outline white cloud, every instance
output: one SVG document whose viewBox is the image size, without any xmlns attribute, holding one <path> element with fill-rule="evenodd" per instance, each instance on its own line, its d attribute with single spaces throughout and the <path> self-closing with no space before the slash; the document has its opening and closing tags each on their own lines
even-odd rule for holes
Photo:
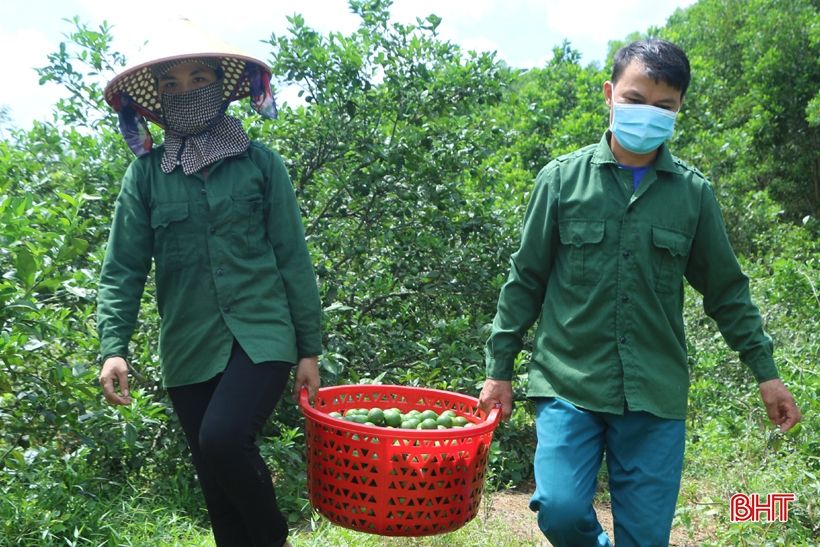
<svg viewBox="0 0 820 547">
<path fill-rule="evenodd" d="M 58 45 L 34 28 L 24 28 L 12 32 L 0 34 L 0 51 L 7 52 L 3 62 L 4 82 L 0 89 L 0 105 L 7 107 L 14 125 L 21 126 L 34 119 L 43 120 L 50 116 L 51 106 L 66 93 L 62 88 L 54 84 L 39 85 L 39 77 L 33 68 L 47 65 L 47 54 L 58 49 Z"/>
<path fill-rule="evenodd" d="M 616 3 L 604 0 L 573 0 L 572 2 L 556 1 L 547 2 L 546 16 L 544 23 L 549 32 L 559 38 L 559 42 L 564 38 L 569 39 L 573 47 L 584 52 L 586 61 L 601 60 L 605 58 L 609 41 L 622 39 L 634 31 L 644 32 L 651 26 L 662 26 L 677 7 L 682 7 L 693 4 L 696 0 L 679 0 L 660 2 L 653 0 L 621 0 Z"/>
<path fill-rule="evenodd" d="M 436 0 L 395 0 L 390 13 L 394 19 L 403 23 L 414 23 L 417 17 L 424 18 L 432 13 L 443 18 L 445 24 L 453 25 L 460 21 L 478 21 L 487 14 L 499 0 L 450 0 L 446 1 Z"/>
<path fill-rule="evenodd" d="M 337 31 L 348 33 L 357 28 L 357 19 L 349 10 L 346 0 L 303 0 L 297 3 L 271 2 L 264 4 L 264 9 L 257 9 L 249 5 L 224 6 L 205 9 L 201 0 L 140 0 L 139 4 L 114 2 L 107 0 L 78 0 L 86 14 L 93 14 L 96 23 L 105 19 L 114 25 L 115 46 L 127 55 L 134 54 L 150 36 L 152 29 L 156 29 L 159 21 L 168 20 L 178 17 L 187 17 L 201 27 L 250 54 L 263 59 L 268 59 L 271 46 L 265 43 L 272 34 L 285 34 L 289 25 L 286 17 L 298 13 L 303 14 L 307 25 L 322 32 Z"/>
</svg>

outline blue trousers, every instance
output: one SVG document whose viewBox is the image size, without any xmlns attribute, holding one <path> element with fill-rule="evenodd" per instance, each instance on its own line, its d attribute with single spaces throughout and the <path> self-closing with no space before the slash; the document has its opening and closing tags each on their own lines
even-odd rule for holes
<svg viewBox="0 0 820 547">
<path fill-rule="evenodd" d="M 662 419 L 645 412 L 627 411 L 622 415 L 600 413 L 584 410 L 558 398 L 543 398 L 536 402 L 537 445 L 534 462 L 536 488 L 530 502 L 530 508 L 538 513 L 538 525 L 549 541 L 556 547 L 612 546 L 610 540 L 597 519 L 592 504 L 602 457 L 606 454 L 615 536 L 618 547 L 641 546 L 668 546 L 670 531 L 680 484 L 685 441 L 685 425 L 683 420 Z"/>
</svg>

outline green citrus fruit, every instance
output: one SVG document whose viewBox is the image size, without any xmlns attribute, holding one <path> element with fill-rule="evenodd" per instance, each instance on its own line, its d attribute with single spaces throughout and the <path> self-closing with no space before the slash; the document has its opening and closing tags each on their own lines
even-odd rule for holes
<svg viewBox="0 0 820 547">
<path fill-rule="evenodd" d="M 429 409 L 422 411 L 420 416 L 422 420 L 430 419 L 435 420 L 438 418 L 438 414 L 434 411 Z"/>
<path fill-rule="evenodd" d="M 435 419 L 431 418 L 425 418 L 420 424 L 420 428 L 423 429 L 437 429 L 438 424 L 437 424 Z"/>
<path fill-rule="evenodd" d="M 387 426 L 394 427 L 400 427 L 402 422 L 402 417 L 400 412 L 396 409 L 388 409 L 384 411 L 384 421 Z"/>
<path fill-rule="evenodd" d="M 371 408 L 367 414 L 368 420 L 376 425 L 384 425 L 385 421 L 385 415 L 383 410 L 379 408 Z"/>
</svg>

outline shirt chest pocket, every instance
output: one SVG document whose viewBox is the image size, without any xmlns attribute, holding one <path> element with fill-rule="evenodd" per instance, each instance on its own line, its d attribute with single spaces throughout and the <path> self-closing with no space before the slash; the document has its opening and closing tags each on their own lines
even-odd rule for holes
<svg viewBox="0 0 820 547">
<path fill-rule="evenodd" d="M 158 271 L 175 271 L 194 264 L 196 256 L 196 242 L 190 220 L 189 203 L 185 202 L 157 203 L 151 211 L 151 226 L 154 232 L 154 257 Z"/>
<path fill-rule="evenodd" d="M 672 292 L 674 288 L 680 285 L 686 266 L 691 245 L 691 237 L 683 233 L 671 229 L 653 226 L 652 231 L 653 257 L 653 271 L 655 278 L 655 291 L 661 293 Z"/>
<path fill-rule="evenodd" d="M 605 224 L 603 220 L 571 219 L 559 222 L 559 234 L 561 243 L 565 251 L 566 262 L 570 283 L 580 285 L 592 285 L 596 284 L 603 270 L 603 241 L 605 233 Z"/>
<path fill-rule="evenodd" d="M 236 246 L 240 251 L 244 250 L 244 254 L 252 256 L 264 253 L 269 247 L 266 230 L 263 198 L 261 194 L 251 194 L 247 195 L 232 196 L 232 222 L 236 227 Z"/>
</svg>

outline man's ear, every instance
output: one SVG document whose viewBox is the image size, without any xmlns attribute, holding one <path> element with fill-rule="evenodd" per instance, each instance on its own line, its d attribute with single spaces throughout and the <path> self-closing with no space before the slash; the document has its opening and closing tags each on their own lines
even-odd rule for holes
<svg viewBox="0 0 820 547">
<path fill-rule="evenodd" d="M 613 83 L 608 80 L 603 83 L 603 92 L 605 100 L 607 106 L 611 108 L 612 107 Z"/>
</svg>

